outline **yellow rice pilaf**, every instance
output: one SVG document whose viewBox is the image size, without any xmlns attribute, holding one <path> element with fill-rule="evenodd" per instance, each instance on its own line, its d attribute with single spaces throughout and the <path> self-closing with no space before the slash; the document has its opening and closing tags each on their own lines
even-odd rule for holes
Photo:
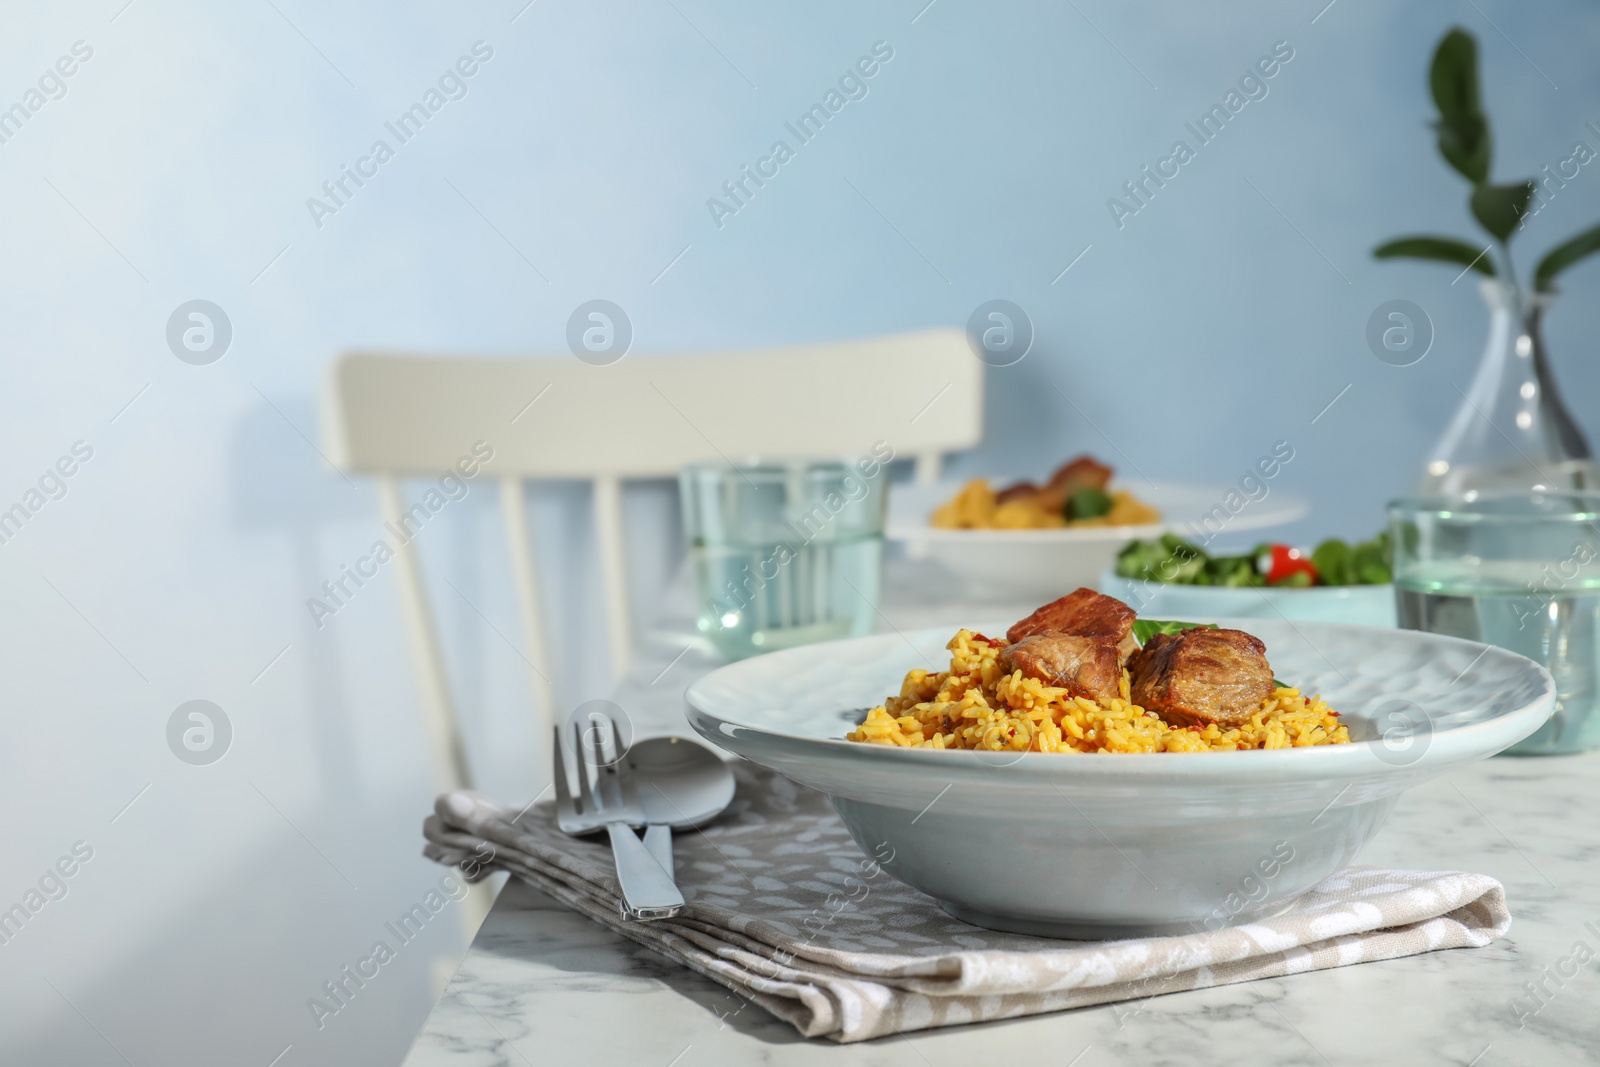
<svg viewBox="0 0 1600 1067">
<path fill-rule="evenodd" d="M 963 628 L 946 646 L 952 652 L 949 671 L 912 670 L 906 674 L 899 695 L 872 709 L 847 739 L 860 742 L 923 748 L 1056 752 L 1189 752 L 1280 748 L 1349 743 L 1349 732 L 1332 709 L 1317 695 L 1308 699 L 1296 688 L 1278 687 L 1246 724 L 1238 727 L 1174 727 L 1129 701 L 1129 677 L 1124 670 L 1120 697 L 1104 705 L 1024 675 L 1021 671 L 1006 673 L 997 658 L 1001 645 Z"/>
<path fill-rule="evenodd" d="M 1110 491 L 1110 510 L 1101 516 L 1068 520 L 1057 510 L 1047 510 L 1033 497 L 1024 497 L 1000 503 L 997 492 L 986 479 L 978 478 L 967 482 L 957 494 L 934 511 L 929 524 L 937 528 L 960 529 L 1036 529 L 1142 525 L 1160 521 L 1161 513 L 1124 489 Z"/>
</svg>

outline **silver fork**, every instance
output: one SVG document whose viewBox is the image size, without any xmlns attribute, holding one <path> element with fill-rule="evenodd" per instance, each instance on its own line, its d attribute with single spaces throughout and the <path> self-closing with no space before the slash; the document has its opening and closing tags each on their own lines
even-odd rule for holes
<svg viewBox="0 0 1600 1067">
<path fill-rule="evenodd" d="M 585 753 L 584 724 L 574 722 L 573 729 L 579 796 L 573 799 L 565 767 L 559 726 L 554 731 L 554 780 L 559 828 L 567 834 L 582 835 L 604 828 L 608 832 L 623 898 L 620 906 L 624 919 L 650 920 L 674 916 L 686 903 L 672 878 L 632 829 L 647 822 L 624 760 L 619 758 L 607 764 L 603 732 L 597 729 L 590 746 L 596 780 L 591 784 Z M 611 720 L 605 717 L 604 736 L 614 739 L 618 736 Z"/>
</svg>

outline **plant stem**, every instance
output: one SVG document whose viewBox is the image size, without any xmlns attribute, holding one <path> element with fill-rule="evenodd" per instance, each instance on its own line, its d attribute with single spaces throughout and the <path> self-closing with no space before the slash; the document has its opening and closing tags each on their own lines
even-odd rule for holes
<svg viewBox="0 0 1600 1067">
<path fill-rule="evenodd" d="M 1520 294 L 1521 290 L 1517 280 L 1508 242 L 1500 242 L 1501 258 L 1505 268 L 1507 282 L 1519 296 L 1518 304 L 1521 305 Z"/>
</svg>

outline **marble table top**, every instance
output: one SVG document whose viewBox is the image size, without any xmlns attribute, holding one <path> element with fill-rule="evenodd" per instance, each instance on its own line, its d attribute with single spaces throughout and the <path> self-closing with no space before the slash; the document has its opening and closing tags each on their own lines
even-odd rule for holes
<svg viewBox="0 0 1600 1067">
<path fill-rule="evenodd" d="M 1383 866 L 1472 870 L 1503 882 L 1515 920 L 1509 936 L 1484 949 L 1437 953 L 1016 1020 L 929 1031 L 846 1046 L 800 1038 L 792 1028 L 718 985 L 592 923 L 521 883 L 508 883 L 405 1060 L 407 1067 L 620 1063 L 660 1067 L 757 1063 L 943 1066 L 1042 1062 L 1078 1067 L 1124 1062 L 1151 1064 L 1331 1065 L 1405 1062 L 1492 1066 L 1593 1064 L 1600 1056 L 1600 860 L 1600 752 L 1580 756 L 1490 759 L 1408 791 L 1359 861 Z M 718 661 L 694 639 L 687 582 L 680 576 L 669 614 L 652 634 L 614 698 L 642 733 L 689 732 L 681 711 L 683 689 Z M 952 599 L 948 579 L 929 565 L 901 561 L 887 568 L 880 628 L 905 630 L 1023 614 L 1036 605 Z"/>
</svg>

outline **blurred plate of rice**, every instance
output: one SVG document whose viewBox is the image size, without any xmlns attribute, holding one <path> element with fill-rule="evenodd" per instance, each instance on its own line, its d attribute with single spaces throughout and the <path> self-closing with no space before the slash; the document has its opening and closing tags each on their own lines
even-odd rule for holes
<svg viewBox="0 0 1600 1067">
<path fill-rule="evenodd" d="M 905 543 L 913 557 L 934 559 L 973 586 L 1008 594 L 1043 595 L 1080 585 L 1096 586 L 1102 572 L 1113 564 L 1118 550 L 1131 539 L 1150 539 L 1170 531 L 1189 538 L 1208 540 L 1219 534 L 1256 530 L 1297 521 L 1310 512 L 1306 501 L 1276 492 L 1260 500 L 1247 500 L 1233 487 L 1210 488 L 1140 483 L 1135 485 L 1113 482 L 1108 486 L 1108 496 L 1143 517 L 1153 511 L 1160 517 L 1134 525 L 1068 524 L 1046 528 L 950 528 L 933 525 L 935 513 L 952 505 L 971 492 L 972 483 L 942 482 L 927 485 L 905 484 L 891 486 L 886 538 Z"/>
</svg>

